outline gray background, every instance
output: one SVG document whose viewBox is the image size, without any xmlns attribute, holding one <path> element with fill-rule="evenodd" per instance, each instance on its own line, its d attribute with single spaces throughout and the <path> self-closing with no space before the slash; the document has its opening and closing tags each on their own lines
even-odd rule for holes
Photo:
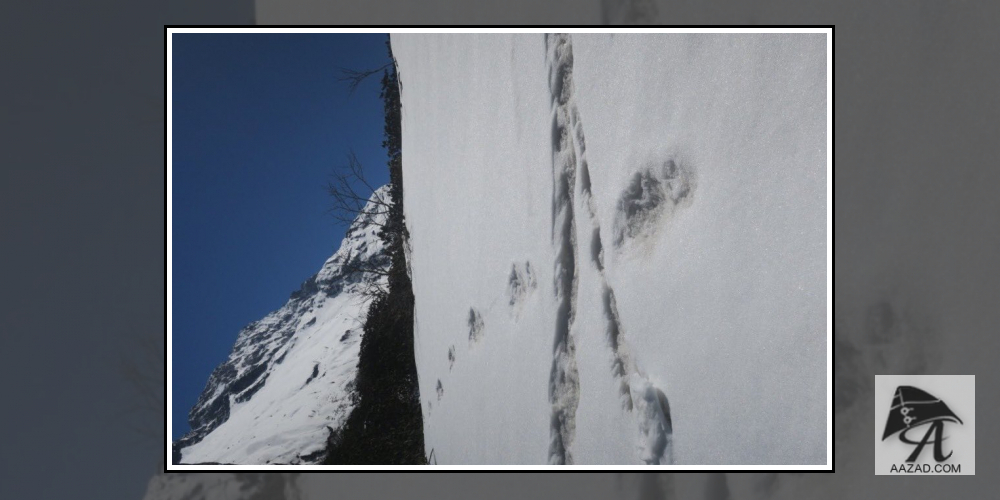
<svg viewBox="0 0 1000 500">
<path fill-rule="evenodd" d="M 120 367 L 126 360 L 148 368 L 148 374 L 162 373 L 163 362 L 149 363 L 144 343 L 164 343 L 165 303 L 164 23 L 253 23 L 253 5 L 249 0 L 144 2 L 99 0 L 91 1 L 3 1 L 0 37 L 0 88 L 4 89 L 0 118 L 0 308 L 0 381 L 3 385 L 0 418 L 4 433 L 0 450 L 0 499 L 140 499 L 160 459 L 160 444 L 148 432 L 162 428 L 164 416 L 136 406 L 141 400 Z"/>
<path fill-rule="evenodd" d="M 156 449 L 128 429 L 129 424 L 162 423 L 161 416 L 123 417 L 134 397 L 114 366 L 118 358 L 136 358 L 135 339 L 161 335 L 164 323 L 163 38 L 162 23 L 244 23 L 252 20 L 252 5 L 241 1 L 148 3 L 100 0 L 93 2 L 7 2 L 3 8 L 4 99 L 0 178 L 0 228 L 4 250 L 0 265 L 0 329 L 4 334 L 0 379 L 4 383 L 3 428 L 8 432 L 1 464 L 0 498 L 139 498 L 158 460 Z M 835 292 L 838 465 L 872 462 L 871 449 L 846 446 L 862 418 L 855 405 L 870 399 L 874 373 L 975 373 L 981 386 L 978 413 L 996 411 L 994 358 L 997 348 L 1000 211 L 997 126 L 999 116 L 1000 4 L 993 2 L 887 1 L 811 1 L 709 2 L 666 2 L 662 20 L 671 23 L 835 23 Z M 977 428 L 977 477 L 921 479 L 918 494 L 984 498 L 995 492 L 997 430 L 986 425 Z M 866 330 L 865 312 L 876 302 L 910 303 L 924 317 L 910 333 L 885 342 Z M 829 482 L 864 482 L 871 498 L 901 498 L 907 490 L 869 476 L 835 475 Z M 455 487 L 475 490 L 474 478 Z M 548 494 L 561 493 L 554 479 Z M 712 498 L 726 498 L 717 488 Z"/>
</svg>

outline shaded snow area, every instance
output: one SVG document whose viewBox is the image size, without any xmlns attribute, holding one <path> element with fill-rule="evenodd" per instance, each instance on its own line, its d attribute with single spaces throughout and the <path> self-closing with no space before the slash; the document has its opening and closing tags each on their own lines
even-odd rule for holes
<svg viewBox="0 0 1000 500">
<path fill-rule="evenodd" d="M 823 464 L 826 458 L 826 47 L 823 35 L 412 35 L 392 35 L 402 86 L 405 207 L 415 301 L 415 349 L 423 405 L 426 449 L 441 463 L 662 464 Z"/>
<path fill-rule="evenodd" d="M 371 224 L 358 219 L 352 224 L 338 251 L 325 262 L 319 273 L 305 282 L 281 308 L 241 330 L 229 359 L 213 372 L 204 391 L 190 414 L 191 432 L 174 445 L 180 449 L 182 463 L 214 462 L 244 464 L 289 463 L 314 463 L 322 460 L 328 433 L 342 424 L 351 409 L 349 393 L 356 372 L 363 321 L 370 300 L 362 294 L 361 274 L 351 271 L 360 264 L 388 268 L 388 258 L 382 253 L 383 243 L 376 233 L 385 214 L 378 214 Z M 373 193 L 373 198 L 388 199 L 388 189 L 384 187 Z M 375 211 L 370 200 L 365 212 Z"/>
</svg>

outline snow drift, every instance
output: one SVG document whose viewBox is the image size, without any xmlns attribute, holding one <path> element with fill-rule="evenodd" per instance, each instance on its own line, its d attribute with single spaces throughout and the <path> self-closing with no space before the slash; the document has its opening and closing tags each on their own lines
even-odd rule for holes
<svg viewBox="0 0 1000 500">
<path fill-rule="evenodd" d="M 564 463 L 821 464 L 826 462 L 826 48 L 824 35 L 403 35 L 391 36 L 402 85 L 405 206 L 414 294 L 416 355 L 423 404 L 426 448 L 442 463 Z"/>
</svg>

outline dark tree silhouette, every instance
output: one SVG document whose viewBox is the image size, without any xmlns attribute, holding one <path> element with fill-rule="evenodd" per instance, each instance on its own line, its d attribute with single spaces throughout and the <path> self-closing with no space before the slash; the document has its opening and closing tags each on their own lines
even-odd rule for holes
<svg viewBox="0 0 1000 500">
<path fill-rule="evenodd" d="M 374 227 L 383 228 L 392 207 L 392 201 L 385 190 L 379 191 L 369 183 L 365 177 L 363 167 L 353 150 L 347 154 L 347 164 L 336 170 L 328 182 L 327 190 L 333 200 L 333 204 L 328 211 L 339 221 L 349 226 L 352 230 L 356 228 Z M 349 274 L 356 275 L 362 286 L 361 295 L 373 300 L 388 293 L 387 280 L 389 273 L 385 265 L 385 259 L 359 259 L 350 254 L 343 263 L 343 269 Z"/>
<path fill-rule="evenodd" d="M 425 463 L 422 420 L 414 354 L 413 331 L 413 292 L 406 265 L 404 246 L 408 237 L 403 212 L 403 178 L 401 148 L 401 106 L 398 77 L 394 62 L 384 66 L 380 96 L 384 103 L 385 121 L 383 146 L 387 152 L 390 177 L 388 212 L 378 234 L 384 243 L 391 264 L 384 276 L 387 288 L 374 296 L 365 321 L 352 400 L 354 408 L 343 426 L 329 435 L 326 464 L 392 464 Z M 387 40 L 390 58 L 392 48 Z"/>
</svg>

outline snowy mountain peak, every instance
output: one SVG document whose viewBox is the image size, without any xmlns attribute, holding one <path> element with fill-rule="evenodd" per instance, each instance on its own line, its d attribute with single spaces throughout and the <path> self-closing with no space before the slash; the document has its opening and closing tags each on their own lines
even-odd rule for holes
<svg viewBox="0 0 1000 500">
<path fill-rule="evenodd" d="M 357 364 L 362 320 L 370 301 L 363 293 L 362 268 L 386 269 L 390 265 L 377 232 L 386 219 L 386 204 L 390 202 L 388 187 L 384 186 L 375 191 L 349 229 L 339 248 L 324 264 L 318 273 L 304 282 L 281 308 L 248 325 L 241 331 L 227 360 L 213 371 L 204 390 L 189 415 L 191 431 L 174 445 L 176 461 L 187 463 L 211 462 L 256 464 L 273 463 L 308 463 L 320 460 L 329 430 L 339 427 L 351 409 L 349 394 Z"/>
<path fill-rule="evenodd" d="M 386 221 L 388 204 L 392 204 L 388 185 L 379 188 L 369 197 L 369 201 L 348 229 L 345 237 L 340 247 L 325 263 L 316 277 L 320 282 L 329 282 L 350 274 L 351 268 L 356 268 L 358 264 L 369 262 L 373 259 L 382 258 L 383 242 L 378 235 L 380 228 Z"/>
</svg>

